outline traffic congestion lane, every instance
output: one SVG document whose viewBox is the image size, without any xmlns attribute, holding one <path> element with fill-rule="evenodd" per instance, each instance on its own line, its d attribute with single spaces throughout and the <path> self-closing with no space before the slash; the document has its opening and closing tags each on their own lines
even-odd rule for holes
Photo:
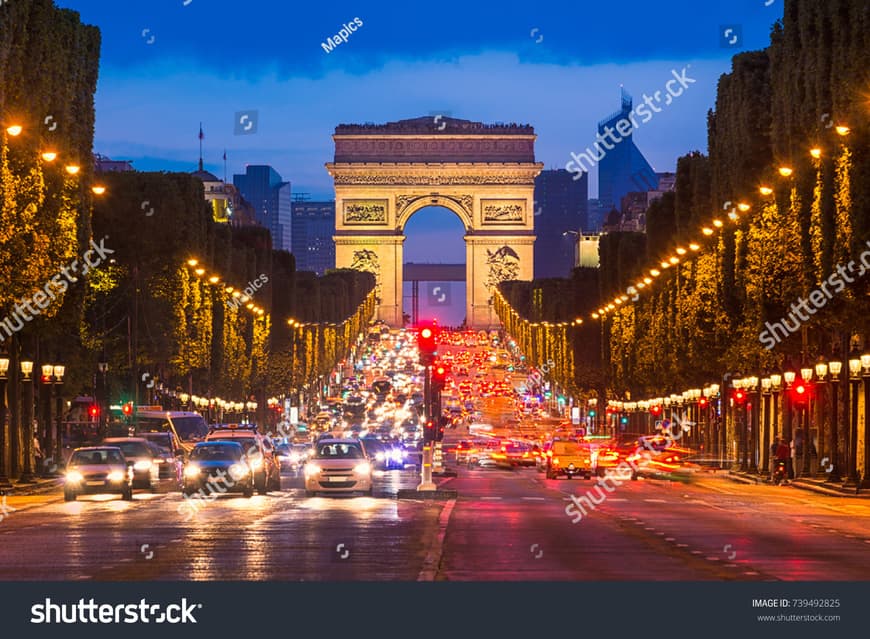
<svg viewBox="0 0 870 639">
<path fill-rule="evenodd" d="M 414 487 L 420 480 L 412 471 L 393 471 L 376 479 L 375 497 L 305 497 L 296 477 L 284 476 L 285 490 L 251 498 L 225 495 L 204 504 L 192 518 L 180 493 L 154 495 L 136 492 L 132 503 L 110 496 L 88 496 L 71 503 L 47 503 L 13 515 L 0 523 L 0 580 L 416 580 L 437 539 L 438 519 L 444 504 L 379 496 L 392 494 L 394 487 Z"/>
</svg>

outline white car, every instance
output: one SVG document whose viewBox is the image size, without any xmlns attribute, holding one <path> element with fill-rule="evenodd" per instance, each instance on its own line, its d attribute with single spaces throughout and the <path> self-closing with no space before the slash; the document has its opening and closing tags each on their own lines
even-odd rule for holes
<svg viewBox="0 0 870 639">
<path fill-rule="evenodd" d="M 313 445 L 313 451 L 303 469 L 307 496 L 314 496 L 320 492 L 335 493 L 362 492 L 370 496 L 373 491 L 372 466 L 366 455 L 365 450 L 358 440 L 350 439 L 324 438 Z"/>
</svg>

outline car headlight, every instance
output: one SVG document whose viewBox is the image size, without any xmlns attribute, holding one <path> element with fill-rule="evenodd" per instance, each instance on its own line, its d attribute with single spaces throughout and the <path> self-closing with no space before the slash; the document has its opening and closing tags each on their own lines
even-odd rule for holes
<svg viewBox="0 0 870 639">
<path fill-rule="evenodd" d="M 294 463 L 295 463 L 299 462 L 301 458 L 300 454 L 296 452 L 293 452 L 289 454 L 289 460 Z"/>
<path fill-rule="evenodd" d="M 66 473 L 66 479 L 67 483 L 78 483 L 82 482 L 84 478 L 82 474 L 78 471 L 74 470 L 71 470 Z"/>
<path fill-rule="evenodd" d="M 257 470 L 263 467 L 263 458 L 259 456 L 249 458 L 249 463 L 252 469 Z"/>
<path fill-rule="evenodd" d="M 121 471 L 111 471 L 107 476 L 108 482 L 120 482 L 126 480 L 126 474 Z"/>
<path fill-rule="evenodd" d="M 353 470 L 356 474 L 371 474 L 371 466 L 369 462 L 363 462 L 356 465 Z"/>
<path fill-rule="evenodd" d="M 134 470 L 139 471 L 149 470 L 153 463 L 149 460 L 141 460 L 136 462 L 135 462 L 133 466 Z"/>
<path fill-rule="evenodd" d="M 383 461 L 385 458 L 385 456 L 383 452 L 378 452 L 377 454 L 376 452 L 375 459 L 378 461 Z"/>
<path fill-rule="evenodd" d="M 201 469 L 196 465 L 187 465 L 184 470 L 184 476 L 189 478 L 193 478 L 199 476 Z"/>
<path fill-rule="evenodd" d="M 304 474 L 307 476 L 317 475 L 321 472 L 321 468 L 316 464 L 312 463 L 307 463 L 304 468 Z"/>
<path fill-rule="evenodd" d="M 240 463 L 235 463 L 230 466 L 228 471 L 231 477 L 234 481 L 238 481 L 242 479 L 247 476 L 250 472 L 249 468 L 245 465 Z"/>
</svg>

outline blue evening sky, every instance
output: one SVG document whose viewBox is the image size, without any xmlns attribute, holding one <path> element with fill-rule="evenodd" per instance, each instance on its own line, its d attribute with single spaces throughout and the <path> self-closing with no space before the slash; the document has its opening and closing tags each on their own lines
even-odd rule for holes
<svg viewBox="0 0 870 639">
<path fill-rule="evenodd" d="M 323 165 L 332 157 L 332 134 L 337 123 L 382 122 L 439 113 L 472 120 L 527 123 L 536 127 L 536 156 L 549 168 L 564 167 L 572 151 L 580 152 L 594 142 L 597 122 L 619 108 L 620 84 L 640 103 L 643 94 L 663 89 L 673 70 L 682 71 L 697 82 L 634 133 L 634 140 L 656 170 L 674 170 L 676 158 L 695 149 L 706 151 L 706 113 L 713 105 L 718 77 L 729 70 L 733 53 L 766 47 L 771 26 L 782 14 L 782 0 L 677 0 L 605 2 L 416 2 L 317 2 L 186 0 L 57 0 L 58 5 L 79 11 L 83 20 L 102 29 L 103 45 L 97 104 L 95 151 L 117 159 L 131 159 L 138 170 L 194 170 L 198 159 L 198 124 L 203 123 L 205 168 L 223 177 L 222 153 L 227 149 L 229 178 L 248 164 L 270 164 L 299 192 L 309 193 L 313 199 L 332 199 L 332 182 Z M 415 225 L 430 237 L 409 238 L 406 246 L 410 259 L 440 261 L 430 248 L 444 218 L 436 215 Z M 364 25 L 328 54 L 320 44 L 358 17 Z M 236 135 L 235 116 L 242 111 L 257 111 L 257 133 Z M 464 261 L 461 239 L 453 252 L 444 261 Z M 720 32 L 734 26 L 738 40 L 730 46 Z M 590 197 L 598 194 L 594 169 L 590 181 Z M 455 238 L 457 225 L 443 232 Z"/>
</svg>

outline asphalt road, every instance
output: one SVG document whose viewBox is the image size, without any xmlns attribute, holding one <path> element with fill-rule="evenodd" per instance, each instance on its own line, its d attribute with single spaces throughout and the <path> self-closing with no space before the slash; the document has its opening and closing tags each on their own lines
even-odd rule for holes
<svg viewBox="0 0 870 639">
<path fill-rule="evenodd" d="M 223 496 L 188 517 L 179 493 L 154 495 L 138 492 L 131 503 L 116 497 L 90 496 L 65 504 L 59 492 L 29 497 L 9 497 L 0 527 L 0 580 L 303 580 L 837 580 L 864 580 L 870 572 L 870 501 L 857 498 L 827 497 L 788 486 L 742 485 L 708 474 L 692 484 L 655 480 L 623 481 L 577 523 L 566 512 L 572 494 L 581 496 L 596 485 L 589 480 L 548 480 L 533 470 L 459 469 L 459 476 L 444 484 L 458 491 L 458 499 L 441 502 L 394 499 L 396 490 L 417 485 L 415 471 L 391 471 L 378 478 L 374 497 L 305 497 L 300 479 L 286 474 L 282 491 L 254 497 Z"/>
</svg>

